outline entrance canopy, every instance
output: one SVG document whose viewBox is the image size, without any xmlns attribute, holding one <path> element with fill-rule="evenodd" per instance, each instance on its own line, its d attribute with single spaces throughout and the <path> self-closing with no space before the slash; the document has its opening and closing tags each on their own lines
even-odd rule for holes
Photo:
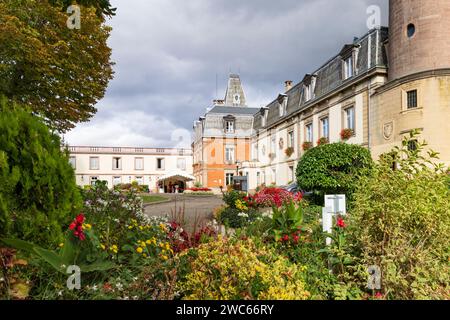
<svg viewBox="0 0 450 320">
<path fill-rule="evenodd" d="M 175 172 L 171 172 L 163 176 L 158 179 L 160 182 L 167 181 L 181 181 L 185 182 L 194 181 L 195 179 L 195 177 L 186 173 L 179 171 L 173 171 Z"/>
</svg>

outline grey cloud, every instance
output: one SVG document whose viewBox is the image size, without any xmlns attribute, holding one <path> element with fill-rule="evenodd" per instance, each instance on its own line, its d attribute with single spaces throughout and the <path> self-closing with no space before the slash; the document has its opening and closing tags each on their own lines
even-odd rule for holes
<svg viewBox="0 0 450 320">
<path fill-rule="evenodd" d="M 216 73 L 219 80 L 218 97 L 224 96 L 228 72 L 240 72 L 250 106 L 257 107 L 269 102 L 282 90 L 284 80 L 300 81 L 305 73 L 311 72 L 339 51 L 344 44 L 352 41 L 354 36 L 361 36 L 366 32 L 367 6 L 374 4 L 382 7 L 383 25 L 387 23 L 387 0 L 277 0 L 135 0 L 131 1 L 113 0 L 113 4 L 118 7 L 117 15 L 109 22 L 113 28 L 110 44 L 112 48 L 116 74 L 108 89 L 106 97 L 97 105 L 99 112 L 91 122 L 80 125 L 65 137 L 72 144 L 87 143 L 101 145 L 105 143 L 159 147 L 173 145 L 170 134 L 178 128 L 190 129 L 194 120 L 198 118 L 216 95 Z M 108 139 L 115 131 L 121 139 Z"/>
</svg>

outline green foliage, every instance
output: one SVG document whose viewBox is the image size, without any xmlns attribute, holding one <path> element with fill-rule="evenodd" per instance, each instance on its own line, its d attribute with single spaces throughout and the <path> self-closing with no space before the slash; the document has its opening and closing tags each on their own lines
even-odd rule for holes
<svg viewBox="0 0 450 320">
<path fill-rule="evenodd" d="M 60 243 L 63 236 L 63 230 L 69 222 L 71 217 L 81 206 L 81 199 L 75 181 L 74 171 L 70 165 L 67 152 L 61 152 L 61 142 L 58 136 L 50 133 L 46 126 L 41 123 L 38 119 L 21 110 L 14 110 L 15 106 L 7 104 L 3 99 L 0 103 L 0 165 L 0 237 L 13 237 L 43 245 Z"/>
<path fill-rule="evenodd" d="M 314 191 L 318 192 L 322 195 L 326 193 L 334 194 L 339 193 L 345 193 L 350 197 L 356 187 L 359 177 L 367 173 L 373 165 L 370 153 L 366 148 L 356 145 L 341 143 L 333 143 L 319 146 L 308 151 L 301 159 L 298 165 L 296 174 L 299 188 L 308 191 Z"/>
<path fill-rule="evenodd" d="M 111 6 L 110 0 L 77 0 L 76 2 L 73 0 L 49 0 L 49 1 L 52 5 L 59 6 L 65 9 L 74 3 L 87 7 L 92 7 L 96 9 L 98 15 L 103 15 L 108 16 L 110 17 L 115 15 L 116 9 Z"/>
<path fill-rule="evenodd" d="M 81 272 L 88 273 L 86 272 L 105 271 L 114 267 L 114 264 L 106 260 L 99 250 L 99 246 L 98 241 L 91 231 L 86 231 L 87 239 L 84 243 L 74 243 L 79 241 L 74 239 L 73 235 L 68 232 L 62 249 L 58 251 L 54 251 L 46 249 L 32 243 L 16 239 L 1 239 L 2 242 L 9 246 L 35 256 L 39 261 L 47 263 L 56 271 L 63 274 L 67 274 L 66 269 L 69 266 L 76 265 L 80 267 Z"/>
<path fill-rule="evenodd" d="M 232 189 L 223 193 L 223 200 L 225 204 L 229 207 L 233 209 L 237 209 L 236 204 L 238 200 L 243 201 L 246 196 L 246 194 L 242 192 Z"/>
<path fill-rule="evenodd" d="M 88 121 L 96 112 L 95 104 L 103 97 L 108 83 L 113 77 L 111 50 L 107 44 L 111 28 L 105 25 L 103 18 L 97 16 L 94 8 L 82 8 L 82 27 L 78 30 L 72 30 L 67 27 L 68 14 L 59 7 L 52 6 L 47 0 L 2 0 L 0 4 L 0 94 L 4 94 L 9 100 L 25 105 L 35 113 L 40 115 L 51 128 L 64 132 L 74 127 L 76 123 Z M 106 1 L 96 2 L 95 7 L 105 7 Z M 95 4 L 93 0 L 86 0 L 81 2 Z"/>
<path fill-rule="evenodd" d="M 309 298 L 309 293 L 305 288 L 303 276 L 306 268 L 292 263 L 282 255 L 272 250 L 251 239 L 237 241 L 224 239 L 220 239 L 216 241 L 204 244 L 192 250 L 189 257 L 190 265 L 186 269 L 190 270 L 177 285 L 178 289 L 181 293 L 184 300 L 197 300 L 201 299 L 210 300 L 305 300 Z"/>
<path fill-rule="evenodd" d="M 134 219 L 140 224 L 144 223 L 145 219 L 143 212 L 143 201 L 138 195 L 135 188 L 123 193 L 116 190 L 110 190 L 107 186 L 105 182 L 97 181 L 90 189 L 83 190 L 84 208 L 85 215 L 98 231 L 100 236 L 100 240 L 108 247 L 115 245 L 122 245 L 128 231 L 126 226 L 130 219 Z"/>
<path fill-rule="evenodd" d="M 273 222 L 272 231 L 275 237 L 275 241 L 279 241 L 283 235 L 291 235 L 301 230 L 303 222 L 303 209 L 301 205 L 291 200 L 288 202 L 284 202 L 282 206 L 278 209 L 275 205 L 273 208 Z"/>
<path fill-rule="evenodd" d="M 409 137 L 405 138 L 402 145 L 383 157 L 370 176 L 362 178 L 360 186 L 355 194 L 355 206 L 351 213 L 352 220 L 350 225 L 355 242 L 361 249 L 361 257 L 366 265 L 377 265 L 382 269 L 382 289 L 390 299 L 449 299 L 450 269 L 449 263 L 450 249 L 448 238 L 450 231 L 450 195 L 443 167 L 432 163 L 437 154 L 431 151 L 423 157 L 425 143 L 416 143 L 417 149 L 413 151 L 408 150 L 411 141 L 417 141 L 417 132 L 413 132 Z M 397 169 L 393 170 L 393 161 L 397 164 Z"/>
</svg>

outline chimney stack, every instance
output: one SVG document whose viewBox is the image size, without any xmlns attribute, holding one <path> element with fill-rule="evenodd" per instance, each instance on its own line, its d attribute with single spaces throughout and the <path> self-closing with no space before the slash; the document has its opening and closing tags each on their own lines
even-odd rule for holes
<svg viewBox="0 0 450 320">
<path fill-rule="evenodd" d="M 294 81 L 288 80 L 286 81 L 285 82 L 285 92 L 290 91 L 288 90 L 292 89 L 293 85 L 292 86 L 293 82 Z"/>
</svg>

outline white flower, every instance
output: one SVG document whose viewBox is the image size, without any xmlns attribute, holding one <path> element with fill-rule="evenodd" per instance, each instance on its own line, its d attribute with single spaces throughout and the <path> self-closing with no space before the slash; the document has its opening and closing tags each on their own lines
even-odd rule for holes
<svg viewBox="0 0 450 320">
<path fill-rule="evenodd" d="M 62 296 L 63 294 L 62 290 L 58 292 L 58 296 Z"/>
<path fill-rule="evenodd" d="M 0 282 L 3 282 L 4 280 L 3 276 L 1 279 L 0 277 Z"/>
<path fill-rule="evenodd" d="M 243 212 L 242 212 L 238 214 L 238 217 L 241 217 L 248 218 L 248 214 Z"/>
<path fill-rule="evenodd" d="M 94 285 L 92 288 L 93 291 L 97 291 L 98 289 L 97 285 Z"/>
</svg>

